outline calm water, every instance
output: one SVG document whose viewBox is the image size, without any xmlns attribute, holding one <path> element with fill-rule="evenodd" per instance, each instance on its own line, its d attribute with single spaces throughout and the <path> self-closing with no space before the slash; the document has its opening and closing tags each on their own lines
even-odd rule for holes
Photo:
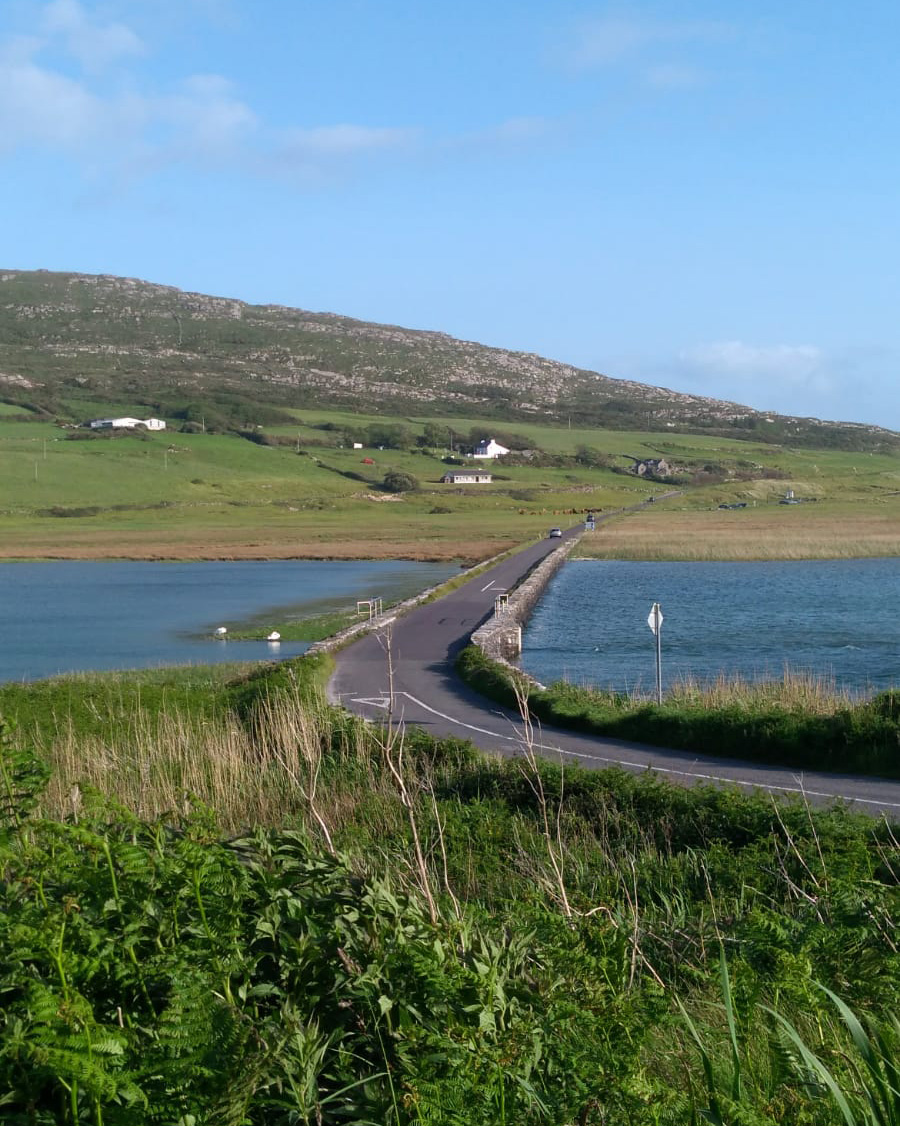
<svg viewBox="0 0 900 1126">
<path fill-rule="evenodd" d="M 357 599 L 379 596 L 387 603 L 408 597 L 458 572 L 452 564 L 399 561 L 226 561 L 218 562 L 46 561 L 31 563 L 0 563 L 0 681 L 32 680 L 74 670 L 106 670 L 178 664 L 269 659 L 304 652 L 307 644 L 214 640 L 212 631 L 221 624 L 231 628 L 283 622 L 301 614 L 318 613 L 353 605 Z"/>
<path fill-rule="evenodd" d="M 560 678 L 622 690 L 655 688 L 655 641 L 646 621 L 653 602 L 659 602 L 663 613 L 662 644 L 664 684 L 686 674 L 704 680 L 722 673 L 756 679 L 781 676 L 785 666 L 836 680 L 837 685 L 857 690 L 874 690 L 900 683 L 900 560 L 710 563 L 635 563 L 620 561 L 575 561 L 565 564 L 549 586 L 524 633 L 522 666 L 545 684 Z"/>
</svg>

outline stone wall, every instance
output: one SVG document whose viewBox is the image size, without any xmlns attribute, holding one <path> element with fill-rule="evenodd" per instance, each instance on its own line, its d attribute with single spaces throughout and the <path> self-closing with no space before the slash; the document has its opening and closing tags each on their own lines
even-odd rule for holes
<svg viewBox="0 0 900 1126">
<path fill-rule="evenodd" d="M 307 655 L 339 650 L 365 633 L 382 627 L 390 622 L 393 618 L 426 601 L 439 592 L 446 583 L 442 583 L 429 588 L 417 595 L 391 606 L 381 615 L 362 620 L 331 636 L 314 643 L 306 651 Z M 462 573 L 467 577 L 471 577 L 488 568 L 504 556 L 501 554 L 464 569 Z"/>
<path fill-rule="evenodd" d="M 472 634 L 471 641 L 492 659 L 509 663 L 521 654 L 521 630 L 552 576 L 568 558 L 578 541 L 578 536 L 564 542 L 540 562 L 509 595 L 508 603 L 490 618 Z"/>
</svg>

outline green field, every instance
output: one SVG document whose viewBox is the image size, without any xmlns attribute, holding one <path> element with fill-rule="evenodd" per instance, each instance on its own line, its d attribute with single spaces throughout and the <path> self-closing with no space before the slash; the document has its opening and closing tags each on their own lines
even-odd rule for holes
<svg viewBox="0 0 900 1126">
<path fill-rule="evenodd" d="M 727 513 L 728 524 L 717 524 L 711 550 L 727 557 L 747 551 L 738 541 L 771 539 L 773 553 L 821 553 L 821 542 L 834 543 L 837 554 L 896 554 L 899 543 L 889 534 L 863 535 L 863 523 L 873 518 L 891 523 L 900 509 L 900 457 L 886 454 L 799 449 L 706 436 L 593 430 L 523 423 L 512 426 L 537 452 L 535 459 L 490 463 L 494 479 L 489 485 L 450 486 L 441 483 L 449 449 L 353 449 L 344 445 L 343 426 L 357 430 L 370 424 L 403 426 L 414 441 L 429 423 L 446 429 L 455 445 L 473 433 L 496 434 L 497 424 L 475 418 L 383 417 L 322 410 L 294 411 L 296 426 L 255 427 L 253 440 L 230 433 L 178 432 L 99 437 L 48 422 L 0 418 L 0 473 L 5 485 L 0 511 L 0 552 L 5 557 L 388 557 L 481 559 L 546 532 L 548 526 L 578 524 L 586 511 L 610 513 L 671 491 L 674 486 L 622 472 L 633 458 L 665 458 L 674 469 L 679 495 L 596 534 L 584 551 L 643 557 L 640 528 L 661 528 L 669 548 L 687 558 L 713 524 L 700 514 L 717 512 L 719 504 L 744 503 L 747 509 Z M 386 473 L 408 473 L 419 483 L 416 490 L 395 495 L 382 487 Z M 122 412 L 122 403 L 91 403 L 97 415 Z M 806 548 L 791 547 L 814 523 L 818 528 Z M 778 506 L 789 488 L 802 504 Z M 585 449 L 597 458 L 586 464 Z"/>
</svg>

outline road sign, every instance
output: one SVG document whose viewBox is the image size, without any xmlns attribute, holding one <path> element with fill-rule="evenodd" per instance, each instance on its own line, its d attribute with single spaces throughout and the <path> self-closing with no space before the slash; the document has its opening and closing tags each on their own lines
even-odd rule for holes
<svg viewBox="0 0 900 1126">
<path fill-rule="evenodd" d="M 656 652 L 656 688 L 657 704 L 662 705 L 661 645 L 661 628 L 663 617 L 659 603 L 653 603 L 647 621 L 648 625 L 655 636 L 656 642 L 655 646 Z"/>
</svg>

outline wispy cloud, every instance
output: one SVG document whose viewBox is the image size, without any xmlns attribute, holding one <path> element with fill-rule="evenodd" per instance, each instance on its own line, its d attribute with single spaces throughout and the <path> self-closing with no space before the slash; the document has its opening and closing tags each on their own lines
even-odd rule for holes
<svg viewBox="0 0 900 1126">
<path fill-rule="evenodd" d="M 288 155 L 293 154 L 305 158 L 322 155 L 344 157 L 396 148 L 407 145 L 418 136 L 418 130 L 407 128 L 371 127 L 348 124 L 340 124 L 306 129 L 297 128 L 286 131 L 283 136 L 281 146 L 283 152 Z"/>
<path fill-rule="evenodd" d="M 658 90 L 689 89 L 706 84 L 717 67 L 710 65 L 710 53 L 739 38 L 738 28 L 729 22 L 712 20 L 668 20 L 626 15 L 609 15 L 582 21 L 571 36 L 565 55 L 567 65 L 577 71 L 603 71 L 629 74 L 645 84 Z"/>
<path fill-rule="evenodd" d="M 669 47 L 720 42 L 733 38 L 735 31 L 733 25 L 720 21 L 667 21 L 644 18 L 607 16 L 584 22 L 581 26 L 576 43 L 572 50 L 572 62 L 581 67 L 603 66 L 638 57 L 650 47 Z"/>
<path fill-rule="evenodd" d="M 94 188 L 100 181 L 113 192 L 174 165 L 214 172 L 226 169 L 257 177 L 276 178 L 304 185 L 322 184 L 353 174 L 377 162 L 483 152 L 493 154 L 517 151 L 539 144 L 548 131 L 548 121 L 539 117 L 516 117 L 447 138 L 427 137 L 420 128 L 404 124 L 343 121 L 273 126 L 254 110 L 231 81 L 222 74 L 192 74 L 163 83 L 150 77 L 151 49 L 131 27 L 99 17 L 99 5 L 85 0 L 48 0 L 36 14 L 32 34 L 0 39 L 0 157 L 19 150 L 38 149 L 68 156 Z M 230 0 L 191 0 L 199 4 L 227 4 Z"/>
<path fill-rule="evenodd" d="M 86 70 L 96 71 L 121 58 L 142 54 L 144 46 L 137 34 L 124 24 L 113 22 L 108 23 L 96 18 L 76 0 L 52 0 L 43 10 L 40 29 L 49 36 L 58 38 L 69 55 L 78 61 Z"/>
<path fill-rule="evenodd" d="M 669 356 L 621 356 L 612 369 L 617 375 L 698 395 L 734 402 L 756 409 L 797 416 L 861 422 L 896 428 L 900 403 L 900 386 L 894 376 L 900 362 L 900 353 L 895 349 L 846 344 L 839 348 L 825 348 L 810 344 L 750 344 L 737 339 L 699 344 Z"/>
<path fill-rule="evenodd" d="M 846 359 L 841 362 L 820 347 L 809 344 L 788 344 L 758 345 L 736 340 L 702 343 L 678 353 L 674 366 L 680 386 L 700 394 L 739 402 L 764 410 L 774 410 L 782 413 L 833 418 L 852 414 L 845 401 L 852 378 L 848 373 Z"/>
<path fill-rule="evenodd" d="M 793 383 L 808 384 L 812 381 L 823 378 L 826 356 L 822 349 L 811 345 L 792 345 L 782 344 L 767 346 L 750 345 L 740 341 L 733 340 L 703 344 L 681 352 L 678 359 L 682 364 L 713 377 L 723 375 L 751 380 L 760 378 L 786 380 Z"/>
<path fill-rule="evenodd" d="M 697 67 L 680 64 L 669 63 L 645 68 L 645 78 L 648 84 L 658 89 L 689 89 L 704 85 L 708 80 L 708 74 Z"/>
<path fill-rule="evenodd" d="M 146 53 L 142 39 L 125 24 L 101 20 L 80 0 L 51 0 L 40 10 L 33 35 L 12 37 L 0 44 L 0 155 L 24 147 L 63 152 L 78 161 L 87 173 L 128 179 L 174 163 L 217 168 L 227 165 L 257 174 L 291 175 L 295 172 L 326 171 L 409 144 L 418 134 L 414 129 L 346 123 L 274 129 L 261 120 L 226 77 L 215 74 L 188 75 L 164 88 L 141 82 L 136 70 L 115 81 L 117 70 Z"/>
</svg>

